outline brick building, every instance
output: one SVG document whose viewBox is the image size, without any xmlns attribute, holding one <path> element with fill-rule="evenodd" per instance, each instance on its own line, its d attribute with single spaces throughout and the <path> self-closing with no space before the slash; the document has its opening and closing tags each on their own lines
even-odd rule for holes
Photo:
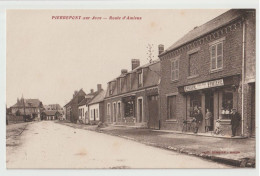
<svg viewBox="0 0 260 176">
<path fill-rule="evenodd" d="M 78 112 L 79 112 L 78 109 L 78 105 L 85 97 L 86 93 L 81 89 L 79 91 L 75 91 L 73 95 L 73 97 L 70 102 L 65 105 L 64 108 L 65 106 L 65 112 L 66 120 L 68 120 L 74 123 L 76 123 L 77 122 L 79 117 Z"/>
<path fill-rule="evenodd" d="M 161 62 L 161 84 L 159 85 L 160 95 L 160 113 L 161 129 L 165 129 L 181 131 L 183 127 L 183 121 L 186 120 L 190 124 L 193 117 L 195 108 L 200 106 L 204 119 L 207 108 L 213 113 L 212 125 L 210 130 L 214 130 L 216 124 L 216 120 L 220 119 L 221 127 L 227 135 L 231 135 L 230 112 L 231 108 L 236 108 L 242 117 L 241 123 L 237 135 L 250 136 L 255 136 L 255 39 L 255 10 L 232 9 L 202 25 L 195 28 L 185 35 L 165 51 L 159 55 Z M 198 132 L 205 132 L 205 120 L 201 124 Z"/>
<path fill-rule="evenodd" d="M 147 126 L 150 128 L 159 128 L 159 121 L 158 117 L 159 115 L 158 86 L 160 79 L 160 64 L 159 60 L 153 61 L 152 62 L 142 66 L 140 66 L 140 61 L 136 59 L 132 59 L 132 70 L 128 72 L 125 68 L 121 70 L 121 75 L 108 83 L 107 89 L 104 101 L 105 111 L 105 119 L 107 123 L 126 125 Z M 163 46 L 160 47 L 163 48 Z"/>
</svg>

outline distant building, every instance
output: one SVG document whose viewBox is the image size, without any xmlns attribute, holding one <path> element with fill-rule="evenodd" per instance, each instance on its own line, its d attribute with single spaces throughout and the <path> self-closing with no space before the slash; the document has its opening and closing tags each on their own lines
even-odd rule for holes
<svg viewBox="0 0 260 176">
<path fill-rule="evenodd" d="M 64 106 L 65 108 L 65 112 L 66 120 L 68 120 L 74 123 L 76 123 L 78 120 L 79 115 L 78 114 L 78 104 L 85 98 L 86 94 L 81 88 L 79 91 L 75 91 L 73 95 L 73 97 L 69 103 L 68 103 Z"/>
<path fill-rule="evenodd" d="M 101 84 L 98 84 L 97 87 L 98 90 L 94 92 L 94 91 L 95 90 L 91 89 L 89 94 L 85 95 L 85 97 L 78 105 L 78 117 L 79 115 L 78 119 L 80 123 L 89 124 L 89 117 L 88 108 L 88 104 L 98 93 L 101 89 Z"/>
<path fill-rule="evenodd" d="M 21 99 L 17 98 L 17 103 L 10 107 L 11 114 L 14 115 L 18 116 L 23 115 L 32 115 L 36 118 L 40 119 L 40 115 L 42 110 L 43 110 L 43 106 L 42 102 L 38 99 L 25 99 L 22 97 Z"/>
<path fill-rule="evenodd" d="M 58 104 L 50 104 L 48 105 L 44 105 L 44 109 L 47 110 L 63 110 L 63 108 Z"/>
<path fill-rule="evenodd" d="M 106 121 L 105 120 L 104 111 L 104 100 L 106 92 L 100 86 L 100 90 L 98 90 L 98 94 L 86 105 L 88 105 L 89 119 L 89 123 L 92 124 L 96 124 L 101 121 L 102 122 Z"/>
<path fill-rule="evenodd" d="M 41 114 L 41 120 L 55 120 L 59 119 L 62 115 L 58 110 L 49 110 L 47 111 L 43 111 Z"/>
</svg>

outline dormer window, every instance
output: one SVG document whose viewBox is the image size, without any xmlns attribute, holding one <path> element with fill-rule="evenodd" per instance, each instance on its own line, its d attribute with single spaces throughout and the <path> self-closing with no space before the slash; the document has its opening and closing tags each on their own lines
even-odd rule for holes
<svg viewBox="0 0 260 176">
<path fill-rule="evenodd" d="M 138 70 L 138 87 L 142 87 L 143 85 L 143 70 L 141 69 L 142 70 Z"/>
<path fill-rule="evenodd" d="M 112 81 L 111 83 L 110 81 L 109 86 L 109 95 L 112 95 L 113 93 Z"/>
</svg>

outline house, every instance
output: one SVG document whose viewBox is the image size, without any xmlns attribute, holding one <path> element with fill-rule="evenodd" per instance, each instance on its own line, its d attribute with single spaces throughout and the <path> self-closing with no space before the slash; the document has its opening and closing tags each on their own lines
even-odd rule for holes
<svg viewBox="0 0 260 176">
<path fill-rule="evenodd" d="M 66 120 L 68 120 L 74 123 L 76 123 L 78 120 L 79 115 L 78 114 L 78 105 L 85 97 L 86 93 L 81 89 L 78 91 L 74 91 L 73 97 L 72 97 L 71 101 L 64 106 L 65 108 L 65 112 Z"/>
<path fill-rule="evenodd" d="M 11 114 L 14 115 L 18 116 L 23 115 L 31 115 L 38 119 L 40 119 L 40 114 L 43 109 L 43 105 L 41 101 L 38 99 L 25 99 L 22 97 L 21 99 L 17 98 L 17 103 L 10 107 Z"/>
<path fill-rule="evenodd" d="M 99 90 L 97 95 L 88 103 L 89 120 L 90 125 L 91 124 L 96 124 L 101 121 L 102 122 L 104 122 L 105 121 L 104 116 L 104 100 L 106 92 L 100 86 L 100 90 Z"/>
<path fill-rule="evenodd" d="M 78 104 L 78 113 L 79 117 L 78 118 L 80 123 L 89 124 L 89 118 L 88 107 L 88 103 L 100 92 L 102 88 L 101 89 L 101 84 L 98 84 L 97 87 L 97 92 L 96 90 L 95 93 L 93 89 L 91 89 L 89 94 L 87 94 L 83 100 Z"/>
<path fill-rule="evenodd" d="M 55 120 L 59 119 L 62 115 L 58 110 L 46 110 L 42 112 L 41 115 L 41 120 Z"/>
<path fill-rule="evenodd" d="M 161 62 L 161 82 L 159 86 L 160 94 L 160 119 L 161 129 L 168 130 L 181 131 L 183 127 L 183 120 L 190 124 L 193 117 L 195 108 L 200 107 L 204 118 L 207 108 L 213 115 L 211 131 L 215 129 L 217 119 L 220 120 L 221 127 L 227 135 L 231 135 L 231 128 L 230 121 L 232 108 L 236 108 L 242 117 L 241 124 L 238 133 L 244 136 L 255 136 L 255 61 L 256 57 L 255 52 L 256 22 L 255 15 L 255 10 L 247 9 L 232 9 L 200 26 L 196 27 L 181 38 L 166 50 L 159 55 Z M 200 124 L 199 132 L 205 133 L 205 120 Z M 186 127 L 186 131 L 192 130 Z"/>
<path fill-rule="evenodd" d="M 108 81 L 106 94 L 104 99 L 105 113 L 105 122 L 112 124 L 142 126 L 146 126 L 157 129 L 159 126 L 159 105 L 158 96 L 159 92 L 158 87 L 160 80 L 160 60 L 156 60 L 144 65 L 140 66 L 140 60 L 136 59 L 132 59 L 132 70 L 128 72 L 125 68 L 121 70 L 121 75 L 109 82 Z M 160 45 L 159 49 L 163 50 L 163 45 Z"/>
<path fill-rule="evenodd" d="M 63 107 L 62 107 L 58 104 L 50 104 L 48 105 L 42 105 L 44 106 L 44 110 L 47 111 L 51 111 L 55 110 L 59 112 L 60 114 L 58 117 L 59 120 L 64 120 L 65 118 L 65 112 Z"/>
</svg>

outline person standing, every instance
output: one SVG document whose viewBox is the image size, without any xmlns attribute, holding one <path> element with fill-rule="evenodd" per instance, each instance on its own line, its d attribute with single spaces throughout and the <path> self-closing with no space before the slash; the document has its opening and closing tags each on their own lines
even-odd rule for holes
<svg viewBox="0 0 260 176">
<path fill-rule="evenodd" d="M 206 110 L 205 121 L 205 132 L 208 132 L 210 127 L 211 127 L 212 116 L 213 116 L 209 109 Z"/>
<path fill-rule="evenodd" d="M 194 133 L 197 133 L 200 125 L 203 119 L 203 114 L 202 116 L 201 108 L 198 108 L 196 116 L 195 115 L 196 120 L 196 124 Z"/>
<path fill-rule="evenodd" d="M 232 116 L 231 117 L 231 122 L 232 134 L 231 138 L 232 137 L 236 136 L 236 132 L 241 120 L 241 116 L 240 115 L 237 111 L 236 109 L 232 109 L 231 112 Z"/>
</svg>

